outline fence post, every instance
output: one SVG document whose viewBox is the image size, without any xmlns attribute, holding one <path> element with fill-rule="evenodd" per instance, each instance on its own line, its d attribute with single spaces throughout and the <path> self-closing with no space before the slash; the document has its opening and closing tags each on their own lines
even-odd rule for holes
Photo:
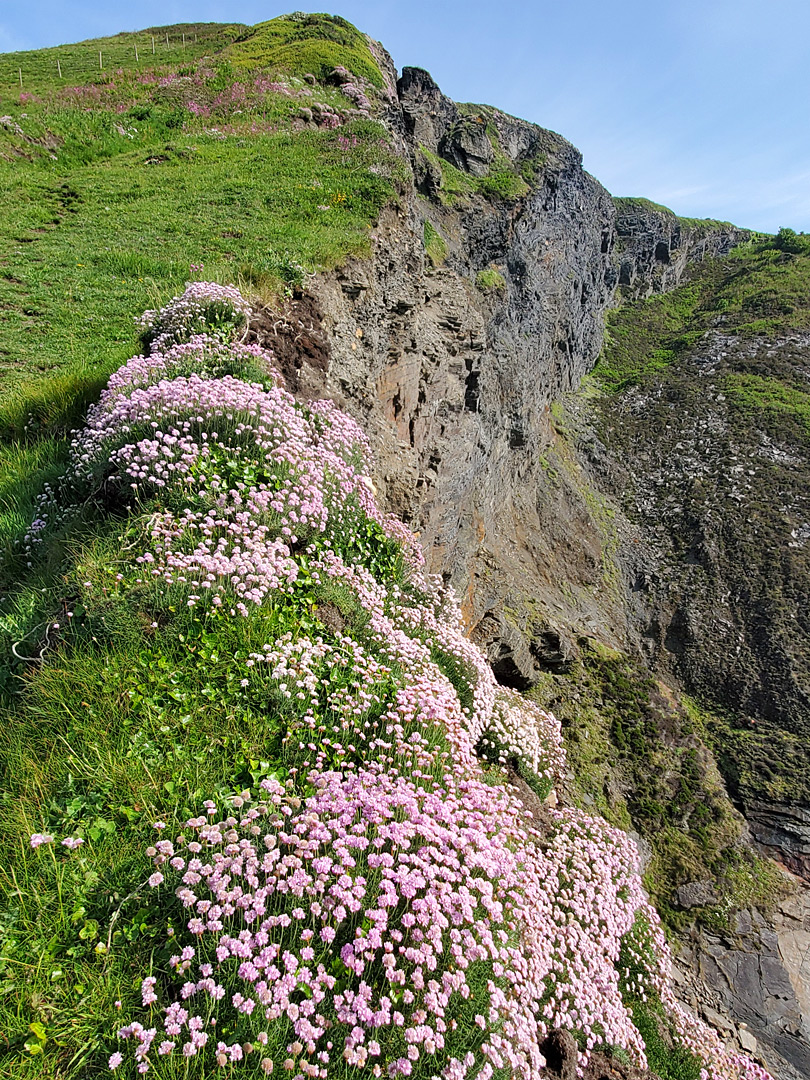
<svg viewBox="0 0 810 1080">
<path fill-rule="evenodd" d="M 137 43 L 135 46 L 135 58 L 137 64 L 139 61 Z"/>
<path fill-rule="evenodd" d="M 59 58 L 57 58 L 58 76 L 59 74 L 60 81 L 62 77 L 61 68 L 61 64 Z"/>
<path fill-rule="evenodd" d="M 22 72 L 20 67 L 18 70 L 19 78 L 20 88 L 22 91 L 23 85 Z"/>
<path fill-rule="evenodd" d="M 151 39 L 152 43 L 152 50 L 153 56 L 155 53 L 155 39 L 153 35 Z"/>
<path fill-rule="evenodd" d="M 103 69 L 102 53 L 103 52 L 99 51 L 99 63 L 100 69 Z"/>
</svg>

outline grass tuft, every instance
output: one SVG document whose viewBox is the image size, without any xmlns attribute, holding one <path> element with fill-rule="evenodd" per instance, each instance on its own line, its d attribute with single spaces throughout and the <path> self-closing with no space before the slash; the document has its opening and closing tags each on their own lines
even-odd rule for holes
<svg viewBox="0 0 810 1080">
<path fill-rule="evenodd" d="M 496 268 L 488 268 L 478 272 L 475 279 L 477 287 L 483 292 L 497 292 L 503 293 L 506 289 L 506 283 L 502 274 Z"/>
<path fill-rule="evenodd" d="M 431 263 L 434 268 L 443 264 L 446 259 L 448 252 L 448 248 L 447 243 L 431 222 L 425 220 L 423 232 L 423 238 L 425 250 Z"/>
</svg>

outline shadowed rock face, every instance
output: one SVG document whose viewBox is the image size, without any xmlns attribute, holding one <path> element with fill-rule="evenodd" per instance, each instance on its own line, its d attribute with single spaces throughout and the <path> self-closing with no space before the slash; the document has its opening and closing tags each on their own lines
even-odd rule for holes
<svg viewBox="0 0 810 1080">
<path fill-rule="evenodd" d="M 400 108 L 405 130 L 412 144 L 416 146 L 423 146 L 436 153 L 445 134 L 459 121 L 460 117 L 456 104 L 444 95 L 427 71 L 419 68 L 405 67 L 396 85 Z"/>
<path fill-rule="evenodd" d="M 680 974 L 682 996 L 721 1032 L 736 1040 L 742 1048 L 763 1057 L 773 1076 L 779 1080 L 793 1080 L 810 1075 L 810 1016 L 807 1012 L 808 970 L 807 946 L 810 941 L 810 902 L 806 894 L 798 894 L 781 903 L 769 923 L 755 910 L 737 912 L 733 926 L 723 936 L 702 930 L 681 951 L 679 962 L 690 967 L 689 975 Z"/>
<path fill-rule="evenodd" d="M 556 543 L 537 499 L 541 452 L 548 435 L 548 410 L 555 397 L 576 385 L 594 363 L 602 342 L 604 312 L 611 297 L 616 275 L 611 261 L 614 209 L 608 193 L 582 169 L 580 153 L 555 134 L 490 109 L 488 113 L 499 151 L 516 167 L 529 160 L 541 161 L 528 194 L 511 202 L 474 193 L 452 207 L 410 192 L 398 212 L 386 213 L 375 231 L 373 259 L 349 265 L 314 284 L 333 354 L 327 378 L 314 382 L 360 417 L 372 440 L 388 507 L 420 529 L 431 569 L 450 579 L 463 596 L 466 615 L 477 641 L 487 647 L 504 683 L 527 687 L 541 664 L 564 664 L 572 646 L 563 624 L 528 626 L 522 598 L 553 590 L 554 564 L 562 560 L 582 563 L 582 573 L 592 573 L 599 559 L 584 529 L 581 542 Z M 422 146 L 475 177 L 485 170 L 494 150 L 483 126 L 464 117 L 421 69 L 405 69 L 398 83 L 402 122 L 416 164 Z M 448 244 L 445 264 L 434 268 L 424 254 L 424 222 L 428 220 Z M 502 275 L 505 289 L 494 296 L 476 287 L 476 273 L 492 266 Z"/>
<path fill-rule="evenodd" d="M 810 882 L 810 807 L 752 800 L 744 803 L 745 814 L 755 840 L 778 856 L 792 872 Z M 807 972 L 809 990 L 810 986 L 810 957 Z"/>
<path fill-rule="evenodd" d="M 778 412 L 748 407 L 734 391 L 750 380 L 789 401 L 801 397 L 810 358 L 810 337 L 806 330 L 751 336 L 716 328 L 691 334 L 676 362 L 595 404 L 592 417 L 599 434 L 588 454 L 602 488 L 612 493 L 638 526 L 637 544 L 624 546 L 620 554 L 628 583 L 625 608 L 637 648 L 651 668 L 703 698 L 726 706 L 738 715 L 737 735 L 723 752 L 721 765 L 733 796 L 747 812 L 755 839 L 772 849 L 780 848 L 787 867 L 806 878 L 810 861 L 810 825 L 800 804 L 808 798 L 807 740 L 810 735 L 810 616 L 805 600 L 810 590 L 810 557 L 807 496 L 810 461 L 805 423 L 788 409 Z"/>
</svg>

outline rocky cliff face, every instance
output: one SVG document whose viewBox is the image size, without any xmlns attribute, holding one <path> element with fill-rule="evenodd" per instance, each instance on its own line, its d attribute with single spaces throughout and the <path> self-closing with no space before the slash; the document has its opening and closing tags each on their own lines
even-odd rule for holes
<svg viewBox="0 0 810 1080">
<path fill-rule="evenodd" d="M 615 202 L 617 211 L 616 221 L 618 281 L 623 296 L 646 297 L 658 292 L 666 292 L 678 286 L 683 280 L 691 264 L 725 255 L 750 235 L 747 230 L 739 229 L 727 222 L 681 219 L 668 209 L 645 199 L 617 198 Z"/>
<path fill-rule="evenodd" d="M 558 577 L 572 578 L 570 563 L 598 579 L 599 553 L 587 529 L 560 528 L 537 498 L 552 401 L 575 385 L 592 366 L 601 346 L 605 311 L 613 292 L 614 207 L 608 193 L 582 169 L 580 154 L 561 137 L 490 109 L 485 119 L 462 117 L 456 105 L 444 97 L 425 71 L 406 69 L 398 84 L 400 100 L 397 124 L 414 164 L 417 186 L 404 193 L 399 209 L 385 214 L 374 234 L 374 256 L 316 280 L 312 290 L 320 311 L 320 328 L 331 354 L 327 366 L 304 362 L 298 379 L 302 394 L 327 393 L 359 415 L 371 437 L 388 506 L 420 529 L 431 569 L 445 575 L 463 595 L 467 616 L 478 640 L 489 647 L 498 674 L 509 684 L 527 687 L 540 664 L 563 662 L 571 646 L 564 628 L 531 621 L 527 599 L 556 595 Z M 476 177 L 489 153 L 500 158 L 502 172 L 525 189 L 520 197 L 503 198 L 467 187 L 456 200 L 442 199 L 442 163 Z M 426 229 L 432 229 L 444 246 L 444 259 L 432 261 L 425 243 Z"/>
<path fill-rule="evenodd" d="M 679 977 L 682 997 L 728 1040 L 732 1040 L 749 1053 L 765 1059 L 772 1074 L 782 1080 L 795 1080 L 810 1074 L 810 1026 L 807 1022 L 807 932 L 804 928 L 808 909 L 807 894 L 799 894 L 781 905 L 769 920 L 755 910 L 745 910 L 735 914 L 732 925 L 721 934 L 704 929 L 697 930 L 679 951 Z"/>
<path fill-rule="evenodd" d="M 629 305 L 610 316 L 610 343 L 598 368 L 594 394 L 573 394 L 570 404 L 580 421 L 576 443 L 587 472 L 632 527 L 616 538 L 631 648 L 669 685 L 684 688 L 704 702 L 703 730 L 714 746 L 730 794 L 745 815 L 751 840 L 793 874 L 791 900 L 776 905 L 764 919 L 759 912 L 738 913 L 722 935 L 696 920 L 682 956 L 699 976 L 703 1005 L 747 1025 L 745 1039 L 755 1036 L 773 1074 L 785 1078 L 810 1075 L 807 948 L 808 804 L 807 736 L 810 732 L 810 636 L 803 599 L 808 591 L 808 430 L 806 420 L 808 349 L 806 285 L 810 268 L 806 254 L 782 252 L 776 245 L 752 245 L 723 258 L 690 267 L 683 288 Z"/>
<path fill-rule="evenodd" d="M 763 341 L 710 329 L 686 347 L 678 362 L 654 377 L 646 378 L 605 402 L 597 417 L 604 451 L 598 456 L 606 483 L 616 492 L 632 492 L 632 513 L 641 526 L 641 542 L 623 556 L 632 584 L 631 609 L 641 648 L 654 668 L 668 673 L 700 695 L 724 702 L 749 718 L 749 731 L 764 723 L 804 739 L 810 734 L 809 657 L 810 626 L 802 599 L 810 582 L 806 529 L 807 447 L 790 432 L 790 414 L 769 421 L 764 409 L 750 405 L 745 395 L 762 388 L 762 370 L 805 365 L 807 357 L 805 335 Z"/>
<path fill-rule="evenodd" d="M 695 874 L 694 857 L 684 855 L 677 835 L 711 836 L 706 862 L 727 887 L 747 842 L 722 791 L 718 795 L 710 761 L 683 710 L 664 708 L 630 724 L 631 743 L 643 731 L 652 755 L 644 768 L 660 771 L 663 785 L 652 797 L 639 769 L 612 770 L 610 754 L 628 756 L 620 724 L 612 719 L 610 695 L 626 676 L 606 664 L 605 681 L 586 690 L 575 680 L 604 646 L 647 665 L 671 685 L 699 691 L 722 684 L 733 695 L 744 686 L 753 711 L 778 700 L 782 684 L 765 673 L 786 648 L 783 635 L 746 622 L 748 595 L 716 573 L 722 547 L 724 512 L 752 487 L 750 468 L 731 445 L 722 387 L 704 379 L 696 384 L 702 407 L 694 411 L 642 389 L 608 400 L 577 389 L 601 352 L 605 313 L 621 299 L 667 294 L 710 258 L 725 254 L 748 234 L 721 223 L 687 223 L 641 200 L 615 200 L 582 169 L 580 154 L 560 136 L 486 107 L 458 105 L 446 98 L 426 72 L 407 68 L 399 79 L 381 50 L 388 91 L 387 120 L 412 168 L 413 181 L 374 229 L 372 256 L 320 277 L 279 317 L 257 321 L 253 332 L 287 359 L 288 384 L 302 397 L 329 395 L 361 420 L 371 439 L 379 471 L 376 481 L 389 507 L 420 531 L 430 569 L 450 580 L 460 593 L 473 638 L 486 647 L 500 681 L 522 689 L 543 684 L 544 703 L 577 717 L 593 711 L 603 725 L 598 732 L 569 721 L 581 763 L 599 783 L 585 799 L 649 837 L 653 863 L 676 908 L 728 923 L 728 933 L 713 935 L 680 913 L 675 921 L 692 940 L 686 953 L 695 1007 L 724 1018 L 729 1036 L 763 1056 L 778 1080 L 810 1074 L 796 930 L 782 953 L 774 925 L 753 912 L 750 933 L 726 921 L 737 900 Z M 747 801 L 753 836 L 798 870 L 805 866 L 803 815 L 791 809 L 791 825 Z M 684 821 L 660 825 L 647 811 L 659 799 L 680 806 Z M 724 343 L 708 337 L 693 363 L 721 351 Z M 759 459 L 779 461 L 784 450 L 765 441 Z M 698 515 L 687 495 L 701 492 L 708 513 Z M 698 808 L 703 800 L 715 822 L 707 833 Z M 707 886 L 695 902 L 693 886 Z"/>
</svg>

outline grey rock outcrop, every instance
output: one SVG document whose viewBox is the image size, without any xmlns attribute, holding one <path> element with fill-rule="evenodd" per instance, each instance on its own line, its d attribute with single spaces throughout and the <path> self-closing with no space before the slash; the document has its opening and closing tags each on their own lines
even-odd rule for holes
<svg viewBox="0 0 810 1080">
<path fill-rule="evenodd" d="M 617 207 L 616 217 L 618 282 L 622 295 L 636 298 L 673 290 L 683 281 L 691 263 L 722 256 L 749 237 L 750 232 L 725 222 L 688 221 L 678 217 L 669 210 L 643 199 L 619 199 L 615 200 Z"/>
<path fill-rule="evenodd" d="M 463 205 L 450 206 L 411 193 L 398 212 L 386 211 L 374 233 L 374 256 L 319 278 L 313 285 L 331 351 L 328 373 L 310 386 L 310 393 L 328 393 L 358 416 L 371 438 L 379 468 L 378 485 L 388 506 L 420 530 L 431 570 L 444 574 L 461 593 L 466 618 L 506 683 L 527 687 L 544 666 L 564 665 L 574 648 L 567 620 L 530 622 L 522 601 L 551 588 L 553 560 L 549 533 L 537 500 L 541 451 L 547 436 L 550 403 L 591 369 L 601 346 L 604 312 L 611 298 L 613 207 L 609 194 L 582 169 L 580 154 L 561 137 L 493 110 L 488 115 L 501 149 L 517 162 L 542 154 L 533 185 L 524 197 L 510 202 L 472 193 Z M 479 142 L 459 141 L 463 118 L 423 71 L 407 68 L 398 84 L 411 153 L 418 158 L 420 145 L 452 157 L 463 144 L 482 163 L 487 155 Z M 426 220 L 444 239 L 449 250 L 444 265 L 433 268 L 424 251 L 423 234 Z M 475 286 L 477 272 L 497 266 L 506 286 L 494 297 Z M 455 159 L 470 172 L 470 160 Z"/>
<path fill-rule="evenodd" d="M 439 145 L 440 154 L 458 168 L 474 176 L 482 177 L 487 175 L 494 156 L 493 146 L 480 122 L 466 117 L 457 121 L 443 135 Z"/>
<path fill-rule="evenodd" d="M 680 906 L 686 909 L 716 904 L 718 900 L 713 881 L 709 880 L 695 881 L 679 886 L 676 891 L 677 899 Z"/>
<path fill-rule="evenodd" d="M 810 882 L 810 808 L 801 805 L 751 800 L 744 803 L 744 811 L 754 839 L 778 858 L 794 873 Z M 810 980 L 810 965 L 807 973 Z"/>
<path fill-rule="evenodd" d="M 456 104 L 443 94 L 428 72 L 420 68 L 404 67 L 396 87 L 405 130 L 413 145 L 425 147 L 438 154 L 439 145 L 446 132 L 458 122 L 460 116 Z"/>
<path fill-rule="evenodd" d="M 595 632 L 614 644 L 627 644 L 625 600 L 604 584 L 605 540 L 573 461 L 568 475 L 549 485 L 542 471 L 542 451 L 552 437 L 549 408 L 559 395 L 576 387 L 593 365 L 601 348 L 605 310 L 613 302 L 621 258 L 631 258 L 633 282 L 651 288 L 671 287 L 697 249 L 682 238 L 674 215 L 656 212 L 623 216 L 623 234 L 617 237 L 614 199 L 582 169 L 580 153 L 561 136 L 488 107 L 456 106 L 421 68 L 405 68 L 396 83 L 398 101 L 387 104 L 385 119 L 414 166 L 415 187 L 403 195 L 399 211 L 385 211 L 374 234 L 372 258 L 351 262 L 312 284 L 330 359 L 308 375 L 305 362 L 299 394 L 329 394 L 355 414 L 370 434 L 379 466 L 378 485 L 388 507 L 421 531 L 430 569 L 447 577 L 461 593 L 467 623 L 505 683 L 525 688 L 544 670 L 561 670 L 575 653 L 578 634 Z M 508 200 L 471 192 L 451 204 L 442 200 L 440 158 L 475 179 L 490 168 L 496 148 L 500 160 L 529 178 L 524 196 Z M 432 266 L 422 242 L 427 221 L 448 247 L 444 265 Z M 669 271 L 656 278 L 646 257 L 652 243 L 669 245 Z M 739 231 L 702 232 L 704 250 L 726 250 Z M 488 294 L 475 287 L 477 273 L 496 268 L 504 289 Z M 382 53 L 389 96 L 396 73 Z M 560 594 L 558 580 L 581 582 L 572 593 Z"/>
<path fill-rule="evenodd" d="M 793 1080 L 810 1075 L 810 1015 L 807 1011 L 808 983 L 807 947 L 810 943 L 810 901 L 806 892 L 800 891 L 781 903 L 771 924 L 755 910 L 738 912 L 733 929 L 722 935 L 702 930 L 696 931 L 690 944 L 682 949 L 679 958 L 680 993 L 724 1036 L 734 1038 L 743 1049 L 758 1056 L 777 1080 Z"/>
</svg>

